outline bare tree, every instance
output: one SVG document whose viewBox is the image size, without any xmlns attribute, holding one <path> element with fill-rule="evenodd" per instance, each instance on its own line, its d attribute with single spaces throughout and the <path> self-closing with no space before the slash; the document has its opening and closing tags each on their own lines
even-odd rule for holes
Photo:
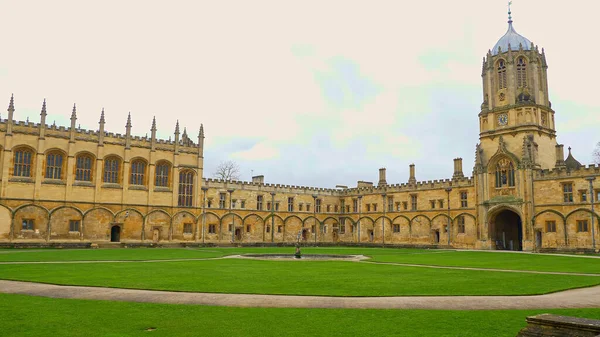
<svg viewBox="0 0 600 337">
<path fill-rule="evenodd" d="M 600 142 L 598 142 L 592 154 L 593 160 L 595 164 L 600 164 Z"/>
<path fill-rule="evenodd" d="M 229 160 L 225 161 L 221 161 L 217 167 L 214 173 L 214 177 L 218 179 L 229 181 L 234 180 L 239 180 L 240 169 L 238 164 L 234 161 Z"/>
</svg>

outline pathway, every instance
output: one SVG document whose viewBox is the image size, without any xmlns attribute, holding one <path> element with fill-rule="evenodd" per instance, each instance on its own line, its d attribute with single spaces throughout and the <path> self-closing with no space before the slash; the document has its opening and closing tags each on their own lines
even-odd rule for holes
<svg viewBox="0 0 600 337">
<path fill-rule="evenodd" d="M 570 290 L 545 295 L 525 296 L 418 296 L 396 297 L 343 297 L 230 294 L 156 291 L 97 287 L 73 286 L 63 286 L 38 283 L 0 280 L 0 293 L 22 294 L 55 298 L 101 300 L 158 303 L 248 307 L 307 308 L 413 309 L 474 310 L 509 309 L 543 309 L 566 308 L 600 308 L 600 286 Z"/>
</svg>

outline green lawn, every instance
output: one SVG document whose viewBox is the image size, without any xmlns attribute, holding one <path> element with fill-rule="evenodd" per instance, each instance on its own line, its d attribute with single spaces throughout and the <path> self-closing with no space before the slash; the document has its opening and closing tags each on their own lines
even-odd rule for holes
<svg viewBox="0 0 600 337">
<path fill-rule="evenodd" d="M 539 310 L 517 311 L 455 311 L 336 309 L 282 309 L 217 307 L 62 299 L 0 294 L 0 315 L 2 319 L 1 335 L 15 337 L 50 336 L 56 337 L 79 336 L 91 337 L 160 336 L 278 336 L 404 336 L 408 337 L 429 336 L 459 336 L 464 337 L 477 336 L 514 337 L 525 324 L 525 317 L 542 313 L 550 313 L 600 319 L 600 309 Z M 154 327 L 155 331 L 145 331 Z"/>
<path fill-rule="evenodd" d="M 308 247 L 303 249 L 304 254 L 361 254 L 371 257 L 371 261 L 431 265 L 520 270 L 590 273 L 600 273 L 600 259 L 584 258 L 577 256 L 566 256 L 527 254 L 519 254 L 507 252 L 461 251 L 415 249 L 367 248 L 339 247 L 316 248 Z M 6 249 L 0 250 L 0 261 L 67 261 L 100 260 L 142 260 L 210 258 L 236 254 L 251 253 L 293 253 L 293 247 L 260 248 L 217 248 L 183 249 L 171 248 L 99 249 L 64 250 L 58 249 L 34 250 Z"/>
<path fill-rule="evenodd" d="M 541 294 L 567 289 L 600 284 L 600 277 L 588 276 L 550 275 L 423 268 L 349 262 L 317 261 L 271 261 L 228 259 L 215 260 L 172 262 L 154 262 L 49 264 L 0 265 L 0 278 L 5 279 L 51 283 L 162 290 L 229 293 L 354 296 L 453 295 L 514 295 Z"/>
</svg>

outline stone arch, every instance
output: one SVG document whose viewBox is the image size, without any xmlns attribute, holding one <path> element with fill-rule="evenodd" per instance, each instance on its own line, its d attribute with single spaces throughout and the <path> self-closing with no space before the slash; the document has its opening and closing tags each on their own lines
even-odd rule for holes
<svg viewBox="0 0 600 337">
<path fill-rule="evenodd" d="M 263 218 L 259 215 L 252 212 L 243 218 L 243 241 L 250 242 L 260 242 L 264 241 L 263 232 L 264 234 L 264 222 Z"/>
<path fill-rule="evenodd" d="M 117 212 L 114 217 L 114 223 L 121 225 L 120 240 L 141 240 L 142 236 L 142 229 L 144 221 L 144 217 L 142 213 L 138 210 L 134 208 L 128 208 Z"/>
<path fill-rule="evenodd" d="M 431 233 L 431 219 L 425 215 L 419 214 L 411 219 L 410 230 L 411 242 L 416 243 L 424 244 L 428 244 L 432 242 L 432 237 L 435 244 L 435 233 Z M 440 241 L 441 239 L 441 233 L 440 234 Z"/>
<path fill-rule="evenodd" d="M 150 240 L 154 242 L 159 242 L 168 239 L 169 230 L 171 226 L 171 222 L 172 218 L 170 214 L 164 210 L 160 209 L 156 209 L 149 212 L 144 218 L 143 240 Z"/>
<path fill-rule="evenodd" d="M 492 245 L 492 249 L 509 250 L 522 250 L 524 237 L 523 222 L 524 219 L 521 212 L 518 208 L 511 205 L 502 204 L 489 208 L 487 217 L 489 225 L 488 232 L 488 236 Z"/>
<path fill-rule="evenodd" d="M 186 241 L 194 241 L 196 237 L 196 229 L 198 222 L 198 218 L 192 213 L 188 211 L 178 211 L 171 219 L 170 226 L 169 233 L 170 231 L 170 236 L 169 240 Z M 198 231 L 201 232 L 201 228 L 198 227 Z M 161 236 L 163 233 L 161 230 Z M 199 235 L 197 237 L 201 237 Z"/>
<path fill-rule="evenodd" d="M 374 224 L 374 220 L 367 216 L 363 216 L 357 220 L 357 229 L 359 233 L 359 242 L 375 242 Z"/>
<path fill-rule="evenodd" d="M 568 232 L 564 215 L 556 210 L 548 209 L 539 212 L 532 217 L 532 221 L 534 228 L 534 232 L 541 237 L 540 238 L 534 237 L 536 249 L 548 247 L 566 247 L 568 243 Z"/>
<path fill-rule="evenodd" d="M 48 231 L 49 217 L 49 211 L 44 207 L 34 204 L 26 204 L 15 208 L 13 212 L 13 227 L 14 239 L 42 239 L 47 240 L 49 235 Z M 30 229 L 23 229 L 25 228 L 32 228 Z"/>
<path fill-rule="evenodd" d="M 282 217 L 274 213 L 272 213 L 265 217 L 264 221 L 266 241 L 283 242 L 286 235 L 286 230 L 284 221 Z M 274 226 L 272 229 L 273 224 L 273 220 L 270 219 L 274 219 Z"/>
<path fill-rule="evenodd" d="M 592 246 L 591 225 L 591 217 L 594 216 L 594 231 L 598 233 L 598 224 L 600 220 L 598 214 L 592 213 L 590 209 L 583 208 L 579 208 L 572 211 L 565 216 L 566 229 L 568 240 L 568 245 L 571 247 L 577 247 L 579 248 Z M 578 221 L 587 221 L 587 225 L 588 229 L 587 232 L 580 232 L 578 226 Z"/>
<path fill-rule="evenodd" d="M 5 240 L 9 240 L 11 237 L 11 225 L 13 220 L 12 214 L 13 214 L 11 209 L 4 205 L 0 205 L 0 241 Z"/>
<path fill-rule="evenodd" d="M 233 212 L 228 212 L 221 217 L 222 226 L 224 233 L 228 235 L 229 241 L 236 242 L 243 241 L 244 237 L 243 218 L 239 215 Z"/>
<path fill-rule="evenodd" d="M 432 234 L 432 242 L 438 244 L 448 244 L 448 235 L 451 235 L 451 243 L 457 234 L 457 230 L 455 226 L 452 221 L 451 217 L 444 213 L 440 213 L 432 217 L 430 221 L 430 227 Z M 439 242 L 436 242 L 438 238 L 436 232 L 439 233 Z M 447 227 L 450 226 L 450 229 Z"/>
<path fill-rule="evenodd" d="M 392 239 L 392 219 L 387 216 L 382 216 L 377 217 L 374 221 L 374 229 L 375 237 L 384 242 L 389 244 Z M 385 226 L 382 226 L 382 222 L 383 224 Z"/>
<path fill-rule="evenodd" d="M 110 226 L 114 218 L 114 213 L 109 209 L 102 207 L 98 207 L 89 210 L 83 213 L 83 234 L 85 239 L 96 241 L 103 240 L 107 241 L 110 240 Z"/>
<path fill-rule="evenodd" d="M 83 212 L 79 209 L 75 207 L 66 205 L 55 208 L 49 213 L 50 229 L 50 239 L 70 240 L 78 240 L 82 238 L 83 228 L 82 229 L 83 219 Z M 71 231 L 71 221 L 78 221 L 79 227 L 77 231 Z"/>
<path fill-rule="evenodd" d="M 339 241 L 339 224 L 338 219 L 330 216 L 325 218 L 321 223 L 321 226 L 319 226 L 318 241 L 326 242 L 330 242 Z M 334 235 L 334 230 L 338 233 Z"/>
<path fill-rule="evenodd" d="M 286 230 L 286 234 L 285 241 L 296 242 L 298 233 L 301 235 L 301 241 L 304 237 L 305 240 L 308 239 L 308 230 L 303 227 L 303 220 L 299 217 L 295 215 L 292 215 L 285 218 L 284 222 Z M 304 231 L 304 235 L 302 235 L 303 233 Z"/>
<path fill-rule="evenodd" d="M 469 213 L 464 212 L 455 216 L 452 221 L 453 225 L 452 240 L 453 244 L 459 247 L 469 247 L 474 248 L 479 236 L 479 233 L 476 218 L 475 216 Z M 460 216 L 464 222 L 464 233 L 460 233 Z"/>
<path fill-rule="evenodd" d="M 392 219 L 392 237 L 391 241 L 394 243 L 406 243 L 410 241 L 410 218 L 404 215 L 398 215 Z"/>
<path fill-rule="evenodd" d="M 206 219 L 205 220 L 205 241 L 219 241 L 221 237 L 221 221 L 220 217 L 216 214 L 212 212 L 205 212 Z M 198 221 L 202 221 L 201 219 Z M 202 217 L 202 215 L 199 216 Z"/>
</svg>

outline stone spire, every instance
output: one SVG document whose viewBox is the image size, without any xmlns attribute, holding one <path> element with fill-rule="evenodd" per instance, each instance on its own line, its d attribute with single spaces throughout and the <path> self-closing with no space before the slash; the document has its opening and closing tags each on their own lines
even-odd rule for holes
<svg viewBox="0 0 600 337">
<path fill-rule="evenodd" d="M 105 117 L 104 108 L 102 108 L 102 110 L 100 120 L 99 122 L 98 143 L 99 146 L 103 146 L 105 131 L 104 132 L 105 126 Z"/>
<path fill-rule="evenodd" d="M 175 138 L 174 142 L 175 154 L 178 154 L 179 152 L 179 137 L 180 133 L 179 124 L 178 120 L 177 120 L 174 134 Z"/>
<path fill-rule="evenodd" d="M 75 132 L 77 116 L 76 111 L 76 104 L 74 104 L 71 117 L 70 120 L 71 120 L 70 133 L 70 142 L 75 142 Z"/>
<path fill-rule="evenodd" d="M 151 128 L 151 151 L 155 151 L 156 143 L 156 130 L 157 132 L 156 124 L 156 120 L 154 115 Z"/>
<path fill-rule="evenodd" d="M 7 112 L 8 110 L 7 129 L 6 134 L 8 135 L 12 135 L 13 117 L 15 109 L 14 106 L 14 96 L 12 93 L 11 96 L 9 106 Z"/>
<path fill-rule="evenodd" d="M 130 149 L 131 145 L 131 126 L 132 128 L 131 121 L 131 116 L 130 111 L 128 114 L 126 126 L 126 144 L 125 148 L 128 149 Z"/>
<path fill-rule="evenodd" d="M 39 130 L 39 137 L 40 139 L 44 139 L 45 137 L 46 119 L 47 115 L 46 108 L 46 100 L 44 99 L 40 115 L 41 116 L 40 121 Z"/>
<path fill-rule="evenodd" d="M 203 153 L 204 137 L 204 132 L 203 125 L 202 123 L 199 130 L 198 139 L 198 155 L 201 157 L 203 157 Z"/>
</svg>

